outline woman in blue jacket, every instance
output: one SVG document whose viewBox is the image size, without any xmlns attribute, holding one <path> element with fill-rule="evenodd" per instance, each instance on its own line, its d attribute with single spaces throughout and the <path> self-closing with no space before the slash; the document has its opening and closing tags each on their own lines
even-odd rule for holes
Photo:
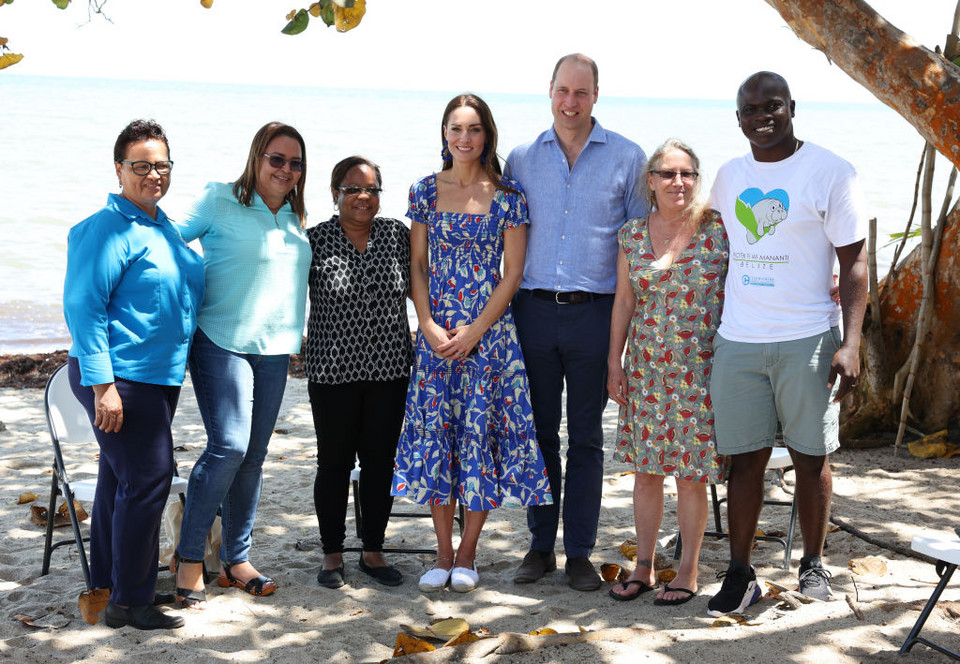
<svg viewBox="0 0 960 664">
<path fill-rule="evenodd" d="M 72 390 L 89 414 L 100 447 L 99 472 L 91 525 L 90 562 L 91 580 L 95 588 L 112 588 L 104 619 L 111 628 L 129 625 L 139 629 L 163 629 L 183 626 L 183 618 L 162 613 L 154 606 L 160 524 L 174 469 L 171 424 L 184 377 L 189 345 L 196 326 L 196 314 L 203 295 L 202 259 L 188 247 L 157 204 L 169 189 L 172 166 L 166 134 L 156 122 L 139 120 L 130 123 L 119 135 L 114 148 L 114 162 L 122 193 L 109 195 L 106 207 L 70 229 L 63 310 L 72 339 L 68 373 Z"/>
</svg>

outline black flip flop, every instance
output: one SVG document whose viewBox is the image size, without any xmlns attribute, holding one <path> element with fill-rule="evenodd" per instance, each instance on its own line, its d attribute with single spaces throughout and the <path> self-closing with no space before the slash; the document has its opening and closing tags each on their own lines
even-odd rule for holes
<svg viewBox="0 0 960 664">
<path fill-rule="evenodd" d="M 667 600 L 658 598 L 653 601 L 654 605 L 663 606 L 674 606 L 683 604 L 691 600 L 697 593 L 688 589 L 679 587 L 672 587 L 665 583 L 664 592 L 674 592 L 687 593 L 684 597 Z"/>
<path fill-rule="evenodd" d="M 632 601 L 643 594 L 654 589 L 654 586 L 650 586 L 639 580 L 633 579 L 635 580 L 628 580 L 620 583 L 626 591 L 631 585 L 635 585 L 639 586 L 639 590 L 635 593 L 630 595 L 621 595 L 614 592 L 613 588 L 610 589 L 609 596 L 618 601 Z"/>
</svg>

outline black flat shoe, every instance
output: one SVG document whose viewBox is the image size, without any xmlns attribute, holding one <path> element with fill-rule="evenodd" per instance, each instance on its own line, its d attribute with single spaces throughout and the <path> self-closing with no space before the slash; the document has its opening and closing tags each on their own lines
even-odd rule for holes
<svg viewBox="0 0 960 664">
<path fill-rule="evenodd" d="M 128 626 L 143 630 L 166 629 L 181 628 L 184 624 L 184 619 L 179 616 L 175 616 L 164 613 L 152 605 L 131 606 L 127 610 L 112 603 L 108 603 L 105 612 L 105 623 L 112 628 Z"/>
<path fill-rule="evenodd" d="M 365 563 L 361 554 L 359 562 L 359 568 L 365 573 L 370 576 L 379 583 L 389 586 L 400 586 L 403 582 L 403 576 L 401 572 L 394 567 L 390 565 L 383 567 L 371 567 Z"/>
<path fill-rule="evenodd" d="M 344 567 L 341 563 L 340 567 L 328 570 L 322 569 L 318 572 L 317 579 L 319 584 L 324 587 L 332 589 L 336 589 L 345 585 L 344 576 Z"/>
</svg>

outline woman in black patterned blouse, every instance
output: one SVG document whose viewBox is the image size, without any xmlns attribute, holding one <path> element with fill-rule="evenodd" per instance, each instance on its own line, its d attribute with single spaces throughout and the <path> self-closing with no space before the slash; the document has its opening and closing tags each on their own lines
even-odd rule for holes
<svg viewBox="0 0 960 664">
<path fill-rule="evenodd" d="M 382 545 L 392 503 L 390 493 L 395 451 L 403 418 L 406 391 L 413 356 L 406 309 L 410 264 L 409 229 L 397 219 L 377 217 L 382 178 L 377 164 L 356 155 L 343 160 L 332 169 L 331 192 L 339 214 L 307 231 L 313 253 L 309 281 L 310 311 L 305 351 L 309 393 L 318 443 L 318 470 L 313 491 L 325 561 L 317 579 L 321 586 L 337 588 L 344 584 L 343 550 L 349 478 L 355 459 L 359 457 L 363 552 L 359 561 L 360 569 L 382 585 L 401 585 L 403 575 L 383 558 Z"/>
</svg>

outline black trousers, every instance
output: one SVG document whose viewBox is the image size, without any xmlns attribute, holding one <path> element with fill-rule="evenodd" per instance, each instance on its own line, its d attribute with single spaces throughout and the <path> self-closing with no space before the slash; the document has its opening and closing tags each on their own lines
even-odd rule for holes
<svg viewBox="0 0 960 664">
<path fill-rule="evenodd" d="M 391 381 L 362 381 L 331 385 L 308 382 L 308 388 L 317 438 L 317 473 L 314 489 L 314 499 L 324 555 L 342 552 L 344 547 L 346 510 L 351 472 L 358 457 L 360 465 L 360 505 L 363 516 L 362 546 L 365 551 L 381 551 L 393 500 L 390 494 L 396 448 L 403 420 L 408 379 L 404 378 Z"/>
</svg>

